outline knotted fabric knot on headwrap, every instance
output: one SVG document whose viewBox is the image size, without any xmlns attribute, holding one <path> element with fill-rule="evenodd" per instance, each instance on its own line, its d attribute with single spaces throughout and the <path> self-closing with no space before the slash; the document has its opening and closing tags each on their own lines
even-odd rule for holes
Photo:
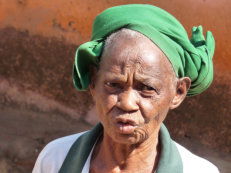
<svg viewBox="0 0 231 173">
<path fill-rule="evenodd" d="M 165 11 L 157 7 L 151 5 L 137 4 L 132 5 L 125 5 L 113 7 L 106 10 L 97 16 L 94 21 L 91 39 L 92 40 L 79 46 L 76 52 L 73 74 L 74 82 L 75 87 L 80 90 L 86 90 L 88 87 L 90 79 L 89 72 L 89 65 L 93 64 L 97 66 L 99 63 L 99 58 L 102 52 L 105 39 L 111 34 L 123 28 L 127 28 L 141 33 L 147 37 L 162 50 L 171 63 L 178 78 L 188 76 L 191 80 L 191 86 L 188 92 L 187 96 L 192 96 L 200 93 L 207 89 L 213 80 L 213 66 L 212 59 L 215 47 L 215 42 L 211 32 L 209 30 L 206 35 L 206 39 L 204 38 L 202 26 L 192 28 L 192 36 L 190 40 L 184 28 L 177 19 Z"/>
</svg>

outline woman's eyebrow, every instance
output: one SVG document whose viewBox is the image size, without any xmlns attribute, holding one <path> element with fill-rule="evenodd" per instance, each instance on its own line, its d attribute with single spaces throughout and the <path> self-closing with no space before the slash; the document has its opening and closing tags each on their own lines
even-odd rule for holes
<svg viewBox="0 0 231 173">
<path fill-rule="evenodd" d="M 134 76 L 134 79 L 138 81 L 142 81 L 140 82 L 144 81 L 148 82 L 157 81 L 161 82 L 161 77 L 159 73 L 150 75 L 136 73 Z"/>
<path fill-rule="evenodd" d="M 162 80 L 160 78 L 156 77 L 155 78 L 151 76 L 147 75 L 135 75 L 135 76 L 134 80 L 142 83 L 145 85 L 147 85 L 151 87 L 156 87 L 154 88 L 160 89 L 162 85 Z"/>
<path fill-rule="evenodd" d="M 118 81 L 125 82 L 127 81 L 127 76 L 126 75 L 111 73 L 113 72 L 107 72 L 105 75 L 105 79 L 108 80 Z"/>
</svg>

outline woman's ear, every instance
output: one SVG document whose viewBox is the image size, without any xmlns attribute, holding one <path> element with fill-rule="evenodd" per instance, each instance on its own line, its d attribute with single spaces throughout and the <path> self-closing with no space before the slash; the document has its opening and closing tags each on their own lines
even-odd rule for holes
<svg viewBox="0 0 231 173">
<path fill-rule="evenodd" d="M 191 85 L 191 79 L 187 77 L 183 77 L 183 78 L 178 79 L 175 90 L 175 94 L 173 99 L 170 105 L 170 109 L 174 109 L 178 107 L 182 102 L 184 100 Z"/>
<path fill-rule="evenodd" d="M 96 66 L 95 66 L 92 64 L 89 65 L 89 70 L 90 80 L 89 87 L 91 95 L 94 97 L 94 92 L 96 80 L 97 69 Z"/>
</svg>

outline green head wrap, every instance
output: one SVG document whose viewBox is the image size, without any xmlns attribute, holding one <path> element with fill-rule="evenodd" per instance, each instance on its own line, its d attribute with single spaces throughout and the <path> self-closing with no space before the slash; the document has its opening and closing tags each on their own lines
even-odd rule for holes
<svg viewBox="0 0 231 173">
<path fill-rule="evenodd" d="M 154 42 L 162 51 L 170 61 L 178 78 L 188 76 L 192 82 L 189 90 L 187 96 L 192 96 L 200 93 L 207 89 L 213 80 L 213 66 L 212 59 L 215 47 L 215 42 L 211 32 L 208 31 L 206 35 L 206 41 L 203 35 L 202 26 L 192 28 L 192 36 L 190 41 L 183 26 L 171 15 L 165 11 L 157 7 L 151 5 L 137 4 L 132 5 L 127 5 L 112 7 L 99 14 L 94 21 L 91 39 L 91 41 L 81 45 L 76 51 L 74 68 L 73 72 L 74 84 L 77 89 L 84 90 L 88 88 L 89 82 L 89 64 L 93 64 L 98 65 L 100 56 L 103 49 L 104 42 L 107 37 L 114 32 L 122 28 L 126 28 L 140 32 Z"/>
</svg>

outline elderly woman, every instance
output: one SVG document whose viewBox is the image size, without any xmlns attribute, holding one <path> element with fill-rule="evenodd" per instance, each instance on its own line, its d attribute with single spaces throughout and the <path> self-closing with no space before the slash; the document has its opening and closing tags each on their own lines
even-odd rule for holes
<svg viewBox="0 0 231 173">
<path fill-rule="evenodd" d="M 108 9 L 97 16 L 94 22 L 91 41 L 80 46 L 76 53 L 73 77 L 76 88 L 82 90 L 89 88 L 95 102 L 100 122 L 92 130 L 74 135 L 58 139 L 47 145 L 40 154 L 32 173 L 84 173 L 93 172 L 106 173 L 110 172 L 169 173 L 217 173 L 218 169 L 209 162 L 193 154 L 171 139 L 166 128 L 162 123 L 166 117 L 169 109 L 174 109 L 179 106 L 186 96 L 191 96 L 201 93 L 209 87 L 213 77 L 212 59 L 214 51 L 214 40 L 212 34 L 208 32 L 205 40 L 202 33 L 202 27 L 193 27 L 192 32 L 192 37 L 190 41 L 183 27 L 173 16 L 159 8 L 149 5 L 125 5 Z"/>
</svg>

